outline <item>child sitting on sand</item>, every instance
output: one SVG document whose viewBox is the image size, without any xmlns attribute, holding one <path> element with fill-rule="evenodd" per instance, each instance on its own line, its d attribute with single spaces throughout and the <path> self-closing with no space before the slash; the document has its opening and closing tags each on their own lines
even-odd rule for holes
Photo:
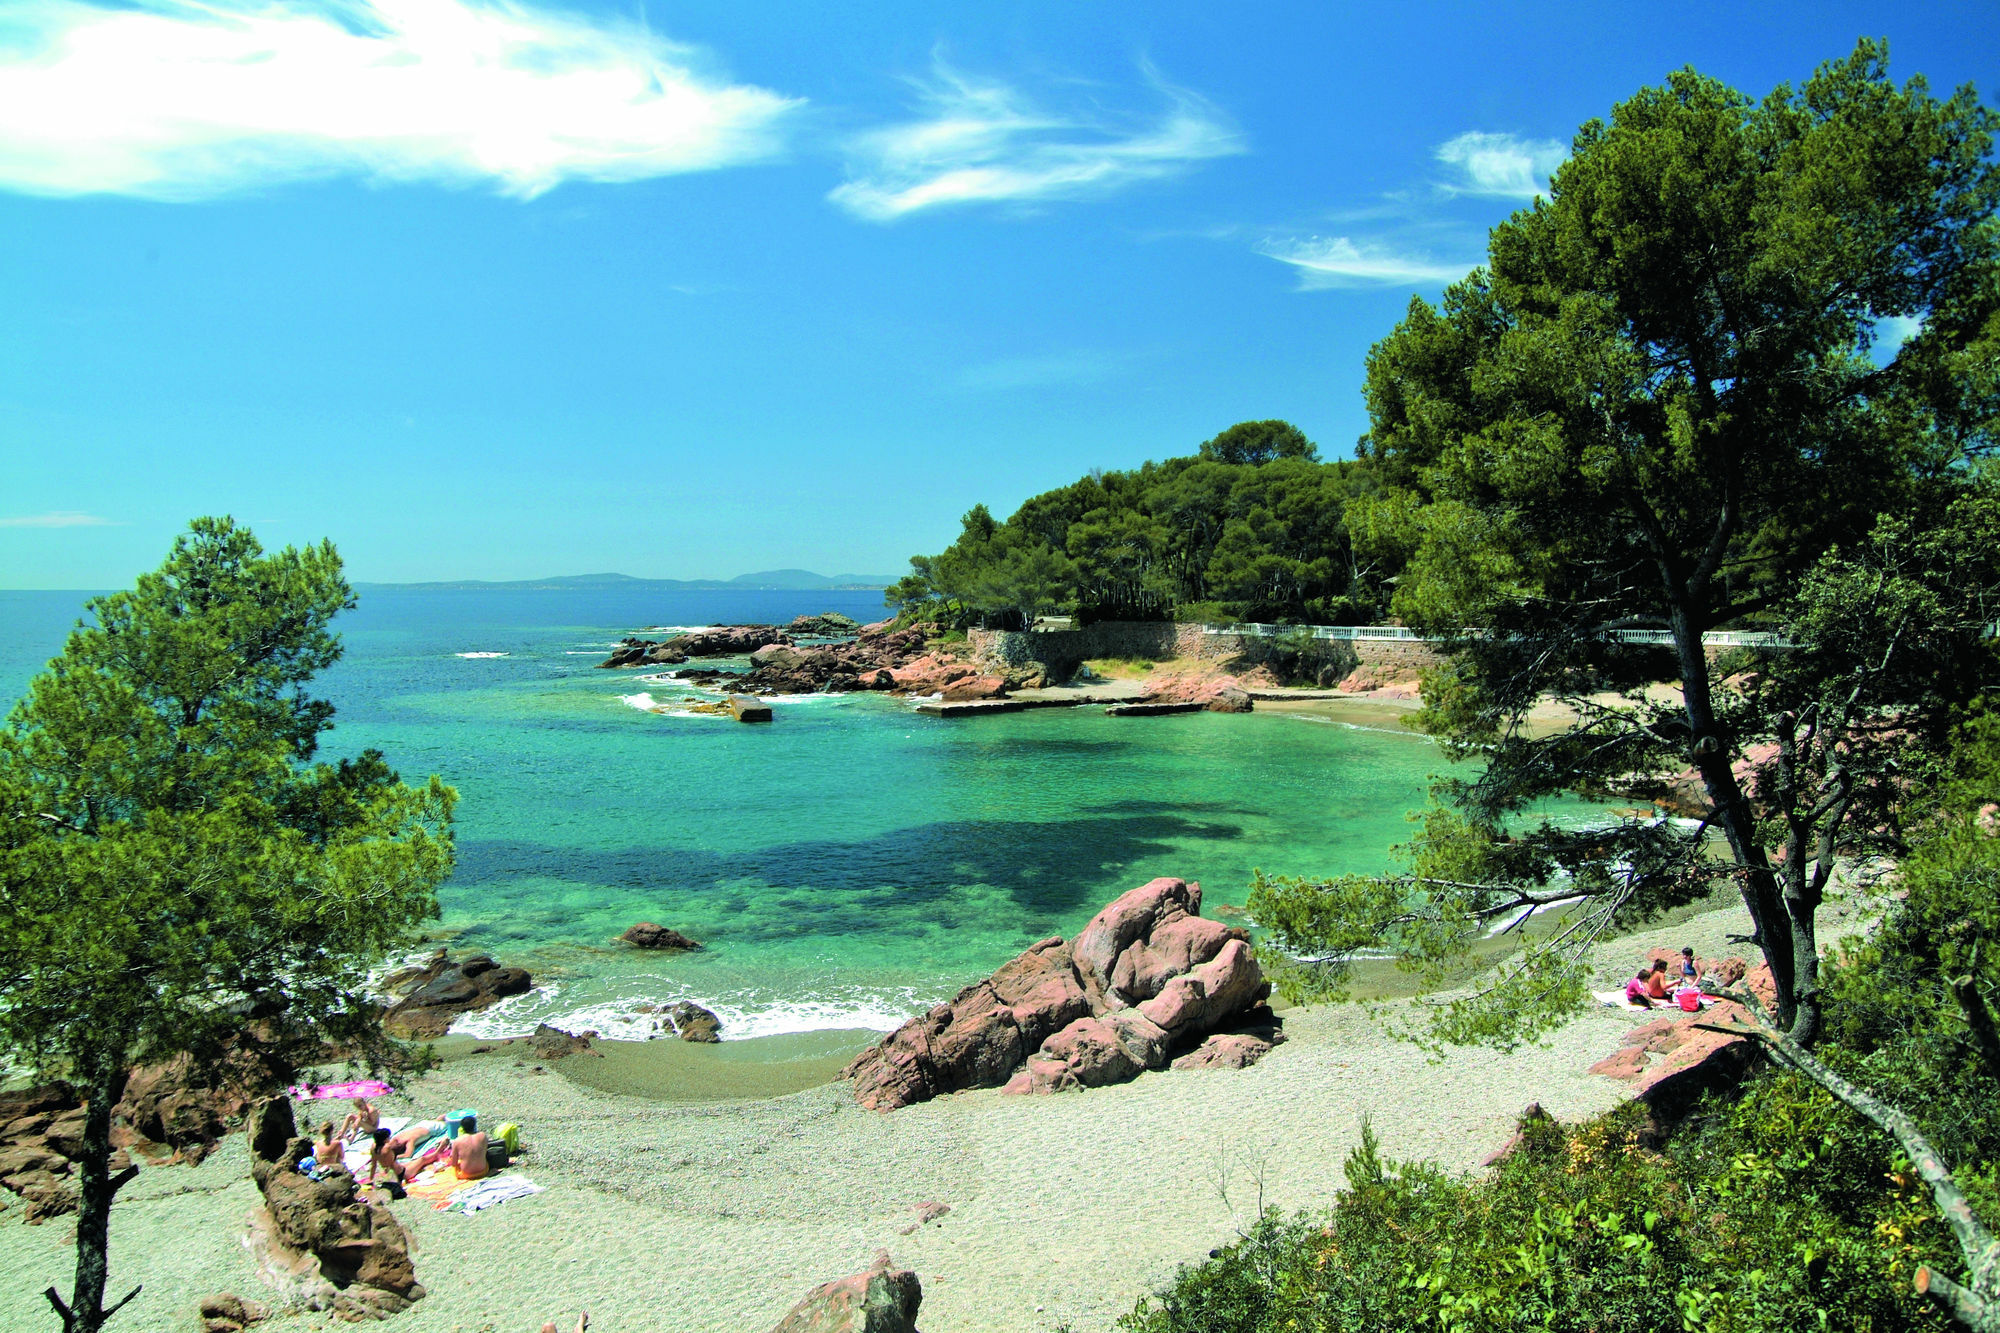
<svg viewBox="0 0 2000 1333">
<path fill-rule="evenodd" d="M 1647 982 L 1651 974 L 1650 967 L 1642 967 L 1633 978 L 1625 984 L 1624 993 L 1626 1002 L 1638 1007 L 1649 1008 L 1653 1007 Z"/>
</svg>

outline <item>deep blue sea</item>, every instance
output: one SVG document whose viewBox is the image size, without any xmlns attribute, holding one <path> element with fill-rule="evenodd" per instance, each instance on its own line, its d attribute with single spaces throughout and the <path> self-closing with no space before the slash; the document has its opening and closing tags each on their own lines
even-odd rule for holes
<svg viewBox="0 0 2000 1333">
<path fill-rule="evenodd" d="M 1242 903 L 1252 871 L 1323 874 L 1384 868 L 1442 759 L 1428 740 L 1284 714 L 1118 719 L 1089 708 L 948 721 L 916 714 L 905 701 L 867 694 L 778 699 L 770 726 L 671 711 L 698 692 L 670 681 L 594 668 L 617 638 L 642 627 L 773 621 L 832 609 L 866 622 L 883 615 L 879 592 L 700 591 L 660 593 L 375 590 L 341 624 L 347 655 L 320 683 L 339 711 L 322 753 L 328 759 L 375 746 L 408 778 L 437 773 L 459 790 L 458 870 L 442 891 L 438 933 L 455 950 L 483 950 L 535 972 L 536 991 L 463 1021 L 457 1032 L 511 1036 L 546 1020 L 622 1036 L 647 1036 L 654 1021 L 636 1007 L 689 997 L 719 1012 L 727 1039 L 820 1028 L 889 1027 L 983 975 L 1038 937 L 1071 933 L 1118 892 L 1164 873 L 1202 881 L 1209 905 Z M 79 614 L 85 594 L 0 592 L 0 697 L 17 698 Z M 674 927 L 709 946 L 694 955 L 641 955 L 615 939 L 639 919 Z"/>
</svg>

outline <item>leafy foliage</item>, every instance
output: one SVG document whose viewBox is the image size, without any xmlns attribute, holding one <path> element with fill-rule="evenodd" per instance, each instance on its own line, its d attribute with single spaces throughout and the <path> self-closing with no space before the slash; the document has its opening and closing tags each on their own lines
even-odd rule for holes
<svg viewBox="0 0 2000 1333">
<path fill-rule="evenodd" d="M 1742 891 L 1779 992 L 1780 1021 L 1809 1043 L 1821 1017 L 1816 916 L 1836 848 L 1865 835 L 1896 845 L 1895 794 L 1937 756 L 1956 709 L 1998 680 L 1986 627 L 2000 602 L 1993 487 L 1976 465 L 1992 449 L 2000 323 L 2000 172 L 1991 160 L 1994 115 L 1966 88 L 1940 101 L 1920 79 L 1894 86 L 1880 45 L 1863 41 L 1852 55 L 1758 101 L 1687 69 L 1580 128 L 1548 198 L 1493 230 L 1487 267 L 1409 314 L 1369 356 L 1371 429 L 1363 447 L 1378 487 L 1348 508 L 1358 547 L 1400 572 L 1391 607 L 1408 623 L 1448 640 L 1448 664 L 1427 678 L 1421 722 L 1454 758 L 1479 758 L 1481 775 L 1438 788 L 1456 818 L 1429 821 L 1412 847 L 1406 910 L 1376 921 L 1408 964 L 1428 973 L 1466 960 L 1499 915 L 1575 898 L 1563 929 L 1532 942 L 1480 997 L 1437 1010 L 1439 1040 L 1531 1041 L 1581 996 L 1583 950 L 1608 928 L 1689 899 L 1720 871 Z M 1346 885 L 1271 882 L 1253 905 L 1287 950 L 1329 960 L 1293 973 L 1295 990 L 1338 982 L 1339 958 L 1378 896 Z M 1543 799 L 1568 790 L 1632 790 L 1687 769 L 1701 832 L 1522 828 Z M 1701 634 L 1732 624 L 1782 628 L 1798 647 L 1770 657 L 1753 679 L 1720 675 Z M 1890 315 L 1922 318 L 1920 335 L 1878 362 L 1875 323 Z M 1574 726 L 1535 726 L 1530 711 L 1550 699 L 1571 710 Z M 1667 648 L 1629 646 L 1615 632 L 1664 630 Z M 1729 845 L 1728 865 L 1709 862 L 1702 839 L 1714 828 Z M 1312 894 L 1313 913 L 1285 912 L 1285 894 Z M 1674 698 L 1646 688 L 1675 680 Z"/>
<path fill-rule="evenodd" d="M 265 555 L 250 533 L 225 519 L 200 519 L 136 588 L 90 601 L 95 624 L 80 624 L 0 730 L 0 1052 L 39 1075 L 73 1082 L 88 1100 L 75 1303 L 65 1325 L 93 1329 L 101 1322 L 106 1212 L 117 1183 L 108 1178 L 110 1108 L 130 1066 L 185 1056 L 196 1073 L 275 1081 L 329 1039 L 355 1051 L 386 1051 L 374 1012 L 361 993 L 364 966 L 435 912 L 434 890 L 452 868 L 450 821 L 456 794 L 437 780 L 408 786 L 372 750 L 332 765 L 315 759 L 334 709 L 305 688 L 341 651 L 330 621 L 354 602 L 331 544 Z"/>
<path fill-rule="evenodd" d="M 1385 594 L 1381 574 L 1358 561 L 1347 533 L 1346 505 L 1369 487 L 1369 470 L 1358 462 L 1320 463 L 1315 448 L 1297 428 L 1281 420 L 1235 425 L 1200 446 L 1198 454 L 1124 472 L 1098 473 L 1028 500 L 1003 525 L 982 504 L 965 514 L 960 539 L 939 555 L 912 557 L 912 573 L 888 591 L 888 601 L 913 616 L 959 624 L 1021 625 L 1050 608 L 1072 609 L 1081 619 L 1156 619 L 1198 612 L 1220 618 L 1348 623 L 1380 613 Z"/>
</svg>

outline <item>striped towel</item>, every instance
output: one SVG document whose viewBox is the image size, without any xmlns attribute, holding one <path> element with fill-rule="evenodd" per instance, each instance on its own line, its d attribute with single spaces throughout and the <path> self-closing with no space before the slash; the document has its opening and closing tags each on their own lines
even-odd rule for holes
<svg viewBox="0 0 2000 1333">
<path fill-rule="evenodd" d="M 513 1199 L 541 1192 L 543 1187 L 522 1176 L 503 1175 L 480 1180 L 457 1190 L 442 1207 L 459 1209 L 467 1215 Z"/>
</svg>

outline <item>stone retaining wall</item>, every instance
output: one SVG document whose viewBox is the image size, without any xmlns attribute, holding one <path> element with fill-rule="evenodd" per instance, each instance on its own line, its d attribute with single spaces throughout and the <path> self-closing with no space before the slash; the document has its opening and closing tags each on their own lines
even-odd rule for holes
<svg viewBox="0 0 2000 1333">
<path fill-rule="evenodd" d="M 1105 621 L 1074 629 L 1029 632 L 972 630 L 967 635 L 975 659 L 983 668 L 998 671 L 1032 661 L 1042 664 L 1054 679 L 1068 679 L 1082 662 L 1093 659 L 1126 658 L 1157 661 L 1178 658 L 1227 663 L 1244 655 L 1246 638 L 1232 633 L 1209 634 L 1201 623 L 1137 622 Z M 1354 640 L 1351 645 L 1359 665 L 1397 672 L 1413 671 L 1437 664 L 1441 660 L 1431 645 L 1418 640 Z"/>
</svg>

